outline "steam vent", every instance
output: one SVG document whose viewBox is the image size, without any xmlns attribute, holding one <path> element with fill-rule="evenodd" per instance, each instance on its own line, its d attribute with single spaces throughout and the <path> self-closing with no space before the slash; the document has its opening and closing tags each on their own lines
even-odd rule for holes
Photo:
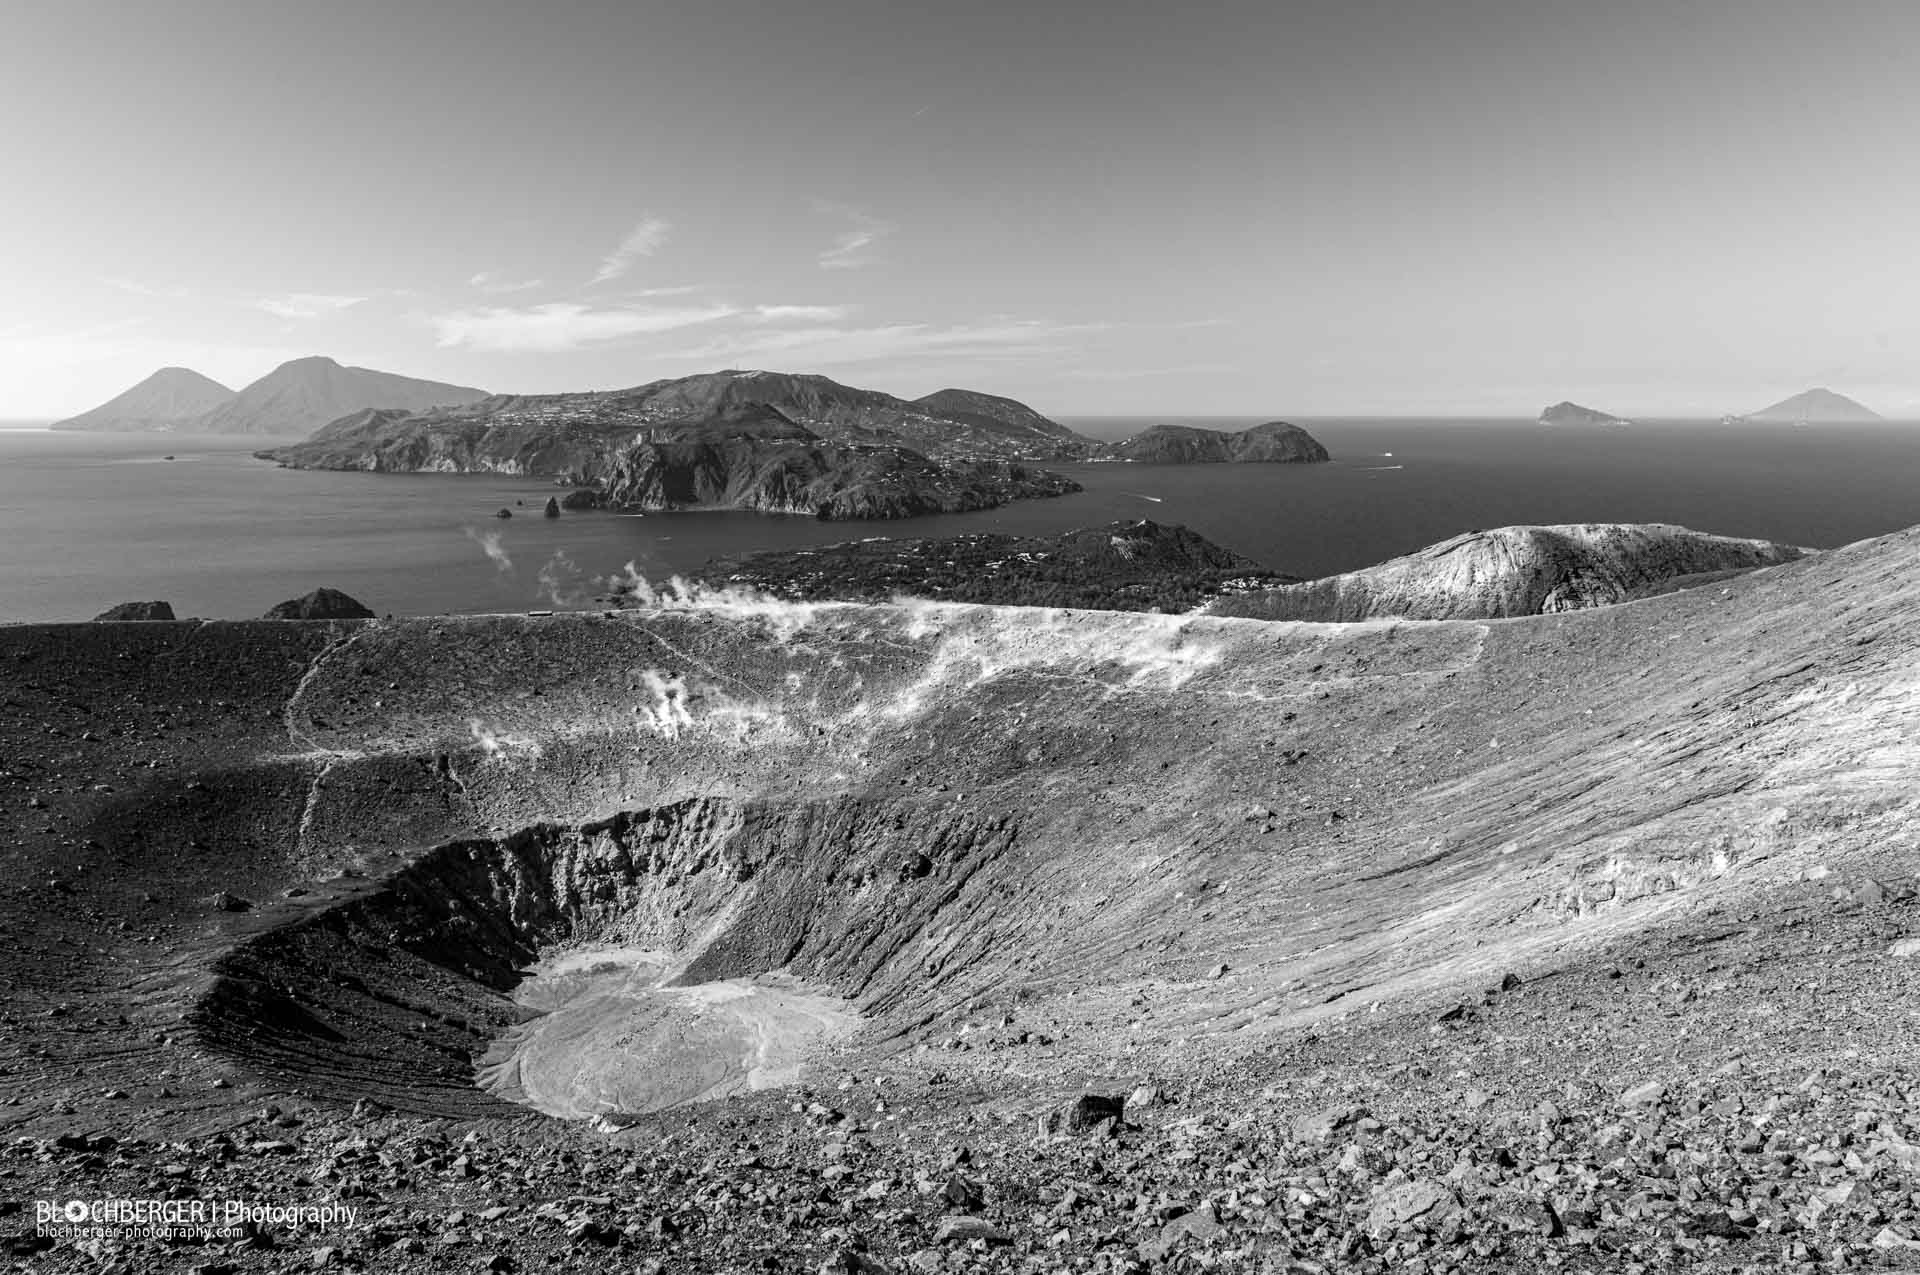
<svg viewBox="0 0 1920 1275">
<path fill-rule="evenodd" d="M 5 1062 L 19 1161 L 54 1191 L 90 1155 L 96 1190 L 132 1189 L 163 1160 L 208 1193 L 322 1182 L 377 1211 L 503 1208 L 555 1256 L 591 1243 L 591 1269 L 694 1269 L 701 1255 L 792 1250 L 901 1271 L 916 1252 L 1040 1270 L 1051 1252 L 1147 1263 L 1202 1252 L 1258 1270 L 1388 1269 L 1421 1253 L 1518 1269 L 1562 1248 L 1610 1265 L 1828 1242 L 1759 1225 L 1786 1212 L 1749 1185 L 1791 1150 L 1811 1191 L 1833 1187 L 1817 1149 L 1850 1128 L 1845 1164 L 1894 1164 L 1912 1037 L 1905 979 L 1920 711 L 1920 538 L 1912 531 L 1624 606 L 1499 621 L 1313 623 L 942 605 L 786 604 L 713 593 L 605 615 L 0 627 L 10 829 L 6 900 L 16 1037 Z M 326 1240 L 375 1265 L 475 1221 Z"/>
</svg>

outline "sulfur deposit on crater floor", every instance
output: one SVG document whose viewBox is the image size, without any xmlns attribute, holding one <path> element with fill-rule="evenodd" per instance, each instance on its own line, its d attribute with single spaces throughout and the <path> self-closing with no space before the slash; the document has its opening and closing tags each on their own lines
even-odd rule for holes
<svg viewBox="0 0 1920 1275">
<path fill-rule="evenodd" d="M 859 1018 L 844 1002 L 776 975 L 713 981 L 685 987 L 666 986 L 672 957 L 656 952 L 609 949 L 569 953 L 542 963 L 514 990 L 514 1002 L 537 1015 L 496 1040 L 478 1070 L 479 1083 L 489 1092 L 560 1118 L 633 1115 L 790 1084 L 802 1077 L 805 1062 L 821 1048 L 853 1033 Z"/>
<path fill-rule="evenodd" d="M 47 1198 L 170 1190 L 356 1202 L 352 1228 L 194 1249 L 188 1266 L 575 1269 L 1092 1270 L 1839 1269 L 1909 1252 L 1920 1158 L 1911 978 L 1920 694 L 1920 536 L 1911 532 L 1614 608 L 1505 620 L 1326 624 L 945 606 L 788 605 L 661 595 L 634 613 L 330 623 L 29 626 L 0 629 L 11 995 L 0 1060 L 14 1190 Z M 181 1255 L 157 1247 L 41 1248 L 15 1214 L 15 1257 L 44 1269 L 164 1269 Z"/>
</svg>

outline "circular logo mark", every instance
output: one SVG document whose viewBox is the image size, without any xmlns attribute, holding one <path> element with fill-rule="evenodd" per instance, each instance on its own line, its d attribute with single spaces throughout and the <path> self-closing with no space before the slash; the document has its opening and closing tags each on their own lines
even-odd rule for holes
<svg viewBox="0 0 1920 1275">
<path fill-rule="evenodd" d="M 71 1223 L 78 1223 L 86 1221 L 89 1215 L 88 1206 L 82 1201 L 75 1199 L 67 1202 L 64 1206 L 63 1212 L 66 1220 Z"/>
</svg>

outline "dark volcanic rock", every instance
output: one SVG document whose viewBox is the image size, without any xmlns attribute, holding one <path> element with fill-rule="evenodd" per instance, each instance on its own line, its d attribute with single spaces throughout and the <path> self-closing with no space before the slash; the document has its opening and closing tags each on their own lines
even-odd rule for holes
<svg viewBox="0 0 1920 1275">
<path fill-rule="evenodd" d="M 883 601 L 901 595 L 1000 605 L 1040 605 L 1115 610 L 1181 612 L 1222 593 L 1265 589 L 1294 580 L 1183 528 L 1141 520 L 1072 531 L 1056 537 L 1027 537 L 989 532 L 941 539 L 865 540 L 802 550 L 773 550 L 712 562 L 698 574 L 711 582 L 741 584 L 795 600 Z"/>
<path fill-rule="evenodd" d="M 604 507 L 605 501 L 600 492 L 590 489 L 576 489 L 561 497 L 559 503 L 563 510 L 588 510 Z"/>
<path fill-rule="evenodd" d="M 299 598 L 281 602 L 262 617 L 271 620 L 315 620 L 372 619 L 375 613 L 350 596 L 340 591 L 323 587 Z"/>
<path fill-rule="evenodd" d="M 547 518 L 557 518 L 561 516 L 561 506 L 558 497 L 549 497 L 543 508 L 543 516 Z"/>
<path fill-rule="evenodd" d="M 936 461 L 900 445 L 830 444 L 770 407 L 745 407 L 694 425 L 651 431 L 614 458 L 604 481 L 606 500 L 613 504 L 642 509 L 722 508 L 811 515 L 827 520 L 884 519 L 991 508 L 1016 498 L 1055 495 L 1080 489 L 1077 484 L 1059 475 L 1004 461 Z"/>
<path fill-rule="evenodd" d="M 1175 425 L 1156 425 L 1110 447 L 1110 453 L 1114 458 L 1139 463 L 1319 463 L 1331 459 L 1324 447 L 1305 430 L 1289 423 L 1276 421 L 1260 424 L 1238 433 Z"/>
<path fill-rule="evenodd" d="M 1125 1098 L 1118 1095 L 1083 1094 L 1066 1105 L 1059 1114 L 1059 1127 L 1070 1133 L 1087 1132 L 1106 1122 L 1118 1122 L 1123 1118 Z"/>
<path fill-rule="evenodd" d="M 145 602 L 128 602 L 117 605 L 95 617 L 95 622 L 158 621 L 174 621 L 176 617 L 169 603 L 165 601 L 149 601 Z"/>
</svg>

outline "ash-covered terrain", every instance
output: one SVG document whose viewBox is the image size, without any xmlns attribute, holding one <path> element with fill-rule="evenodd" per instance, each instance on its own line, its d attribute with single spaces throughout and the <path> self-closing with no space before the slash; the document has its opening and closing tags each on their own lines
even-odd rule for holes
<svg viewBox="0 0 1920 1275">
<path fill-rule="evenodd" d="M 1920 532 L 1908 532 L 1623 605 L 1504 620 L 1288 622 L 972 606 L 774 603 L 722 592 L 615 614 L 354 621 L 99 624 L 0 628 L 7 1000 L 0 1054 L 11 1260 L 30 1270 L 1141 1271 L 1820 1270 L 1899 1265 L 1920 1249 L 1913 990 Z M 261 1226 L 200 1243 L 37 1239 L 33 1202 L 104 1197 L 243 1199 L 352 1206 L 350 1224 Z"/>
</svg>

